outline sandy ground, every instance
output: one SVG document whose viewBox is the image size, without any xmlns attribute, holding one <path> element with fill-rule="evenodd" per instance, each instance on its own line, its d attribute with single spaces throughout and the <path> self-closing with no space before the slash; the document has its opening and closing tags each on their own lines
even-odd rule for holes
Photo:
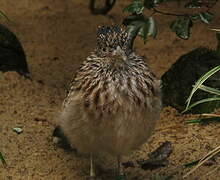
<svg viewBox="0 0 220 180">
<path fill-rule="evenodd" d="M 0 149 L 9 165 L 5 168 L 0 163 L 0 179 L 5 180 L 65 180 L 85 180 L 88 176 L 89 161 L 85 158 L 63 150 L 53 145 L 51 135 L 56 123 L 56 118 L 61 106 L 69 82 L 77 68 L 95 46 L 96 29 L 99 24 L 112 24 L 112 18 L 101 16 L 92 16 L 87 7 L 87 1 L 79 0 L 21 0 L 17 1 L 11 0 L 1 0 L 0 5 L 1 9 L 11 20 L 11 23 L 1 19 L 2 23 L 6 25 L 14 32 L 20 40 L 26 53 L 32 80 L 25 79 L 14 72 L 0 73 Z M 146 159 L 148 153 L 165 141 L 170 141 L 174 150 L 169 158 L 169 165 L 153 171 L 136 168 L 125 169 L 129 179 L 147 179 L 157 173 L 164 175 L 175 175 L 174 179 L 180 179 L 189 169 L 183 168 L 183 164 L 200 158 L 220 144 L 220 124 L 211 124 L 206 126 L 185 124 L 185 121 L 193 117 L 189 115 L 181 115 L 174 109 L 168 107 L 163 110 L 162 116 L 150 141 L 139 150 L 131 155 L 130 160 L 135 161 L 143 158 Z M 135 43 L 135 48 L 138 53 L 147 57 L 147 62 L 155 73 L 159 77 L 172 65 L 179 56 L 199 46 L 207 46 L 213 49 L 216 45 L 215 34 L 208 30 L 206 25 L 195 25 L 192 31 L 192 39 L 185 41 L 177 38 L 169 29 L 167 24 L 173 17 L 158 16 L 159 35 L 156 40 L 151 40 L 145 46 L 139 38 Z M 207 177 L 203 176 L 217 165 L 203 166 L 187 179 L 220 179 L 220 172 L 216 171 Z M 115 23 L 120 23 L 125 15 L 120 11 L 128 2 L 120 0 L 109 14 L 115 19 Z M 12 127 L 22 127 L 24 133 L 18 134 L 12 131 Z M 218 13 L 212 27 L 220 25 L 220 14 Z M 165 6 L 161 8 L 168 11 L 169 7 Z M 220 4 L 213 11 L 219 10 Z M 178 3 L 171 5 L 178 7 Z M 103 179 L 108 179 L 104 174 Z"/>
</svg>

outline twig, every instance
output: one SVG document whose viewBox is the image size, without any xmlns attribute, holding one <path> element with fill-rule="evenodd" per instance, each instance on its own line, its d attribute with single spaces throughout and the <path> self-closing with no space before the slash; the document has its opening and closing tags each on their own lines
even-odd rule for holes
<svg viewBox="0 0 220 180">
<path fill-rule="evenodd" d="M 191 174 L 196 170 L 207 161 L 213 157 L 220 152 L 220 146 L 218 146 L 218 147 L 211 151 L 200 160 L 197 166 L 196 166 L 192 169 L 186 174 L 182 177 L 185 178 Z"/>
</svg>

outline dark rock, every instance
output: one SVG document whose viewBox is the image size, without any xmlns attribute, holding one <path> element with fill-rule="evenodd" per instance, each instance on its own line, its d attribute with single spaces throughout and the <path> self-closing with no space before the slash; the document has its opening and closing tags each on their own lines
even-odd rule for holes
<svg viewBox="0 0 220 180">
<path fill-rule="evenodd" d="M 161 145 L 154 151 L 148 154 L 148 156 L 149 158 L 145 160 L 140 160 L 136 162 L 140 165 L 140 166 L 142 169 L 147 170 L 149 169 L 152 170 L 162 167 L 167 166 L 169 162 L 168 162 L 167 158 L 169 157 L 172 152 L 171 142 L 167 141 Z"/>
<path fill-rule="evenodd" d="M 17 38 L 14 33 L 13 33 L 8 29 L 4 26 L 0 24 L 0 71 L 6 72 L 7 71 L 17 71 L 19 74 L 27 76 L 29 73 L 28 66 L 26 61 L 26 57 L 23 49 L 21 44 Z"/>
<path fill-rule="evenodd" d="M 207 72 L 216 66 L 220 65 L 220 56 L 218 56 L 217 52 L 203 47 L 200 47 L 186 54 L 181 56 L 162 77 L 162 82 L 163 102 L 164 106 L 171 106 L 175 108 L 180 111 L 183 111 L 186 107 L 186 101 L 192 91 L 192 87 L 199 78 Z M 212 111 L 216 108 L 220 108 L 220 103 L 217 101 L 213 101 L 215 102 L 206 103 L 195 106 L 192 110 L 187 112 L 195 113 L 208 112 Z M 219 89 L 220 87 L 220 71 L 209 78 L 204 84 L 211 87 Z M 197 101 L 205 98 L 212 97 L 213 95 L 200 90 L 198 90 L 193 96 L 191 103 L 193 103 Z"/>
</svg>

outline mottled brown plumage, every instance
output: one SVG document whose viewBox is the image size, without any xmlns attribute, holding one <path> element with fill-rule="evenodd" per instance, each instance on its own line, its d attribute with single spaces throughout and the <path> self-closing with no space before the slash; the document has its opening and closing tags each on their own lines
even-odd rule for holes
<svg viewBox="0 0 220 180">
<path fill-rule="evenodd" d="M 117 26 L 109 27 L 103 26 L 98 28 L 97 47 L 86 60 L 78 70 L 71 84 L 71 87 L 68 95 L 64 101 L 59 123 L 63 132 L 68 139 L 72 146 L 76 147 L 80 152 L 93 154 L 106 153 L 116 156 L 120 156 L 128 153 L 140 147 L 150 136 L 159 117 L 161 107 L 160 90 L 160 83 L 149 69 L 142 57 L 135 54 L 129 47 L 129 38 L 126 32 Z"/>
</svg>

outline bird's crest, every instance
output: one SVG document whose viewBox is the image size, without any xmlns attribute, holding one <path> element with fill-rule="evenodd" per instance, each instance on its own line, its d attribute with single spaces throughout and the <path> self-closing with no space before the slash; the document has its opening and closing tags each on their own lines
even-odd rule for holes
<svg viewBox="0 0 220 180">
<path fill-rule="evenodd" d="M 118 26 L 99 26 L 97 32 L 97 46 L 99 50 L 106 51 L 110 52 L 117 49 L 118 45 L 121 49 L 125 50 L 129 48 L 128 45 L 129 42 L 128 33 L 124 30 Z"/>
</svg>

